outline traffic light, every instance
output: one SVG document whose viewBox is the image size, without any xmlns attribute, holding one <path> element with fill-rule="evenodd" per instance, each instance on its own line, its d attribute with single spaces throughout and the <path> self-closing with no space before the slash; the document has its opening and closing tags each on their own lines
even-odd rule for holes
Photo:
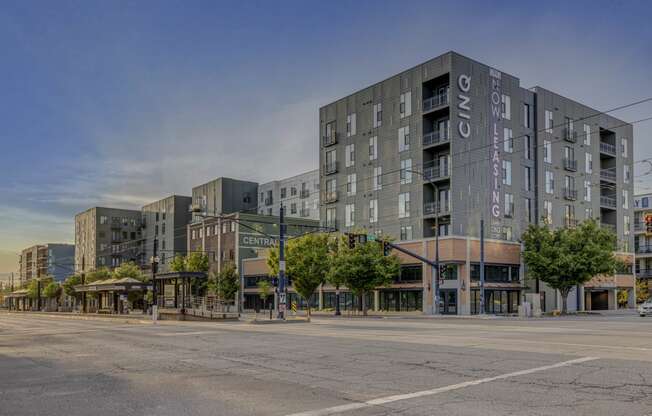
<svg viewBox="0 0 652 416">
<path fill-rule="evenodd" d="M 392 248 L 390 243 L 387 241 L 382 241 L 383 247 L 383 255 L 385 256 L 389 256 L 391 253 Z"/>
<path fill-rule="evenodd" d="M 448 268 L 449 267 L 445 264 L 439 264 L 439 278 L 443 280 L 447 278 Z"/>
<path fill-rule="evenodd" d="M 356 239 L 356 235 L 351 233 L 349 233 L 348 235 L 347 233 L 348 241 L 348 245 L 349 249 L 353 249 L 355 246 Z"/>
</svg>

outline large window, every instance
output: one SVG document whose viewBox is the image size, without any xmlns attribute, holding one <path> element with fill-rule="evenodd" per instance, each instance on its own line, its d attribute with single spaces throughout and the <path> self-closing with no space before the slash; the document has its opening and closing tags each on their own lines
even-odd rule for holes
<svg viewBox="0 0 652 416">
<path fill-rule="evenodd" d="M 514 145 L 513 138 L 513 133 L 511 128 L 504 127 L 503 145 L 504 151 L 508 153 L 512 153 L 513 151 L 513 143 Z"/>
<path fill-rule="evenodd" d="M 410 146 L 410 128 L 409 126 L 405 126 L 398 129 L 398 151 L 400 152 L 404 151 L 409 150 Z"/>
<path fill-rule="evenodd" d="M 489 265 L 485 264 L 485 282 L 498 283 L 519 282 L 519 265 Z M 470 271 L 472 281 L 480 281 L 480 263 L 472 263 Z"/>
<path fill-rule="evenodd" d="M 418 311 L 422 310 L 422 290 L 387 289 L 385 290 L 380 290 L 379 296 L 380 304 L 379 306 L 382 311 Z"/>
<path fill-rule="evenodd" d="M 504 159 L 502 163 L 503 167 L 503 184 L 506 185 L 511 185 L 512 183 L 512 166 L 511 161 L 505 160 Z"/>
<path fill-rule="evenodd" d="M 356 189 L 357 175 L 355 173 L 347 175 L 347 183 L 346 185 L 347 195 L 352 196 L 356 194 Z"/>
<path fill-rule="evenodd" d="M 345 146 L 345 166 L 347 167 L 351 167 L 355 165 L 355 144 L 350 144 Z"/>
<path fill-rule="evenodd" d="M 369 201 L 369 222 L 372 223 L 376 223 L 378 220 L 378 201 L 377 199 L 373 199 Z"/>
<path fill-rule="evenodd" d="M 400 106 L 399 110 L 401 118 L 412 115 L 411 114 L 411 92 L 409 91 L 400 95 Z"/>
<path fill-rule="evenodd" d="M 401 160 L 400 179 L 400 183 L 403 184 L 408 184 L 412 182 L 412 159 L 403 159 L 405 160 Z"/>
<path fill-rule="evenodd" d="M 378 167 L 374 167 L 373 176 L 373 184 L 372 189 L 375 190 L 381 190 L 382 188 L 382 168 L 383 167 L 379 166 Z"/>
<path fill-rule="evenodd" d="M 382 125 L 382 103 L 378 103 L 373 105 L 373 126 L 374 128 L 383 126 Z"/>
<path fill-rule="evenodd" d="M 352 113 L 347 116 L 347 122 L 346 126 L 347 138 L 356 134 L 356 113 Z"/>
<path fill-rule="evenodd" d="M 491 314 L 511 314 L 518 313 L 518 307 L 520 304 L 520 292 L 517 290 L 499 290 L 485 289 L 485 312 Z M 478 314 L 480 309 L 480 291 L 477 289 L 471 289 L 471 314 Z"/>
<path fill-rule="evenodd" d="M 378 156 L 377 140 L 377 136 L 374 136 L 369 138 L 369 160 L 376 160 Z"/>
<path fill-rule="evenodd" d="M 403 193 L 399 194 L 399 206 L 398 211 L 399 209 L 399 215 L 398 213 L 399 218 L 405 218 L 410 216 L 410 194 L 406 192 L 407 193 Z"/>
</svg>

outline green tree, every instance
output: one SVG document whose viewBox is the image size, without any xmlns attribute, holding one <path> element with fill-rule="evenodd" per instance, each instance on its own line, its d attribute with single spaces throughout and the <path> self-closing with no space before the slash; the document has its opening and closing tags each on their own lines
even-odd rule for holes
<svg viewBox="0 0 652 416">
<path fill-rule="evenodd" d="M 586 283 L 597 275 L 613 275 L 621 263 L 614 255 L 617 245 L 617 237 L 613 232 L 598 226 L 594 220 L 588 220 L 573 228 L 561 228 L 552 230 L 546 225 L 530 225 L 522 237 L 524 244 L 523 258 L 530 276 L 539 279 L 560 292 L 562 299 L 562 313 L 567 313 L 567 297 L 571 290 L 577 285 Z"/>
<path fill-rule="evenodd" d="M 33 300 L 38 298 L 39 296 L 38 292 L 39 288 L 39 284 L 37 280 L 38 279 L 31 279 L 27 285 L 27 297 Z"/>
<path fill-rule="evenodd" d="M 110 270 L 106 267 L 102 267 L 98 269 L 90 272 L 86 274 L 84 280 L 86 284 L 97 281 L 110 279 L 112 276 Z"/>
<path fill-rule="evenodd" d="M 185 271 L 192 272 L 202 272 L 206 273 L 209 269 L 209 262 L 208 257 L 205 253 L 194 252 L 189 254 L 186 258 L 185 263 Z"/>
<path fill-rule="evenodd" d="M 48 299 L 57 298 L 61 295 L 62 291 L 61 285 L 57 282 L 52 281 L 45 286 L 43 290 L 43 296 Z"/>
<path fill-rule="evenodd" d="M 266 302 L 267 298 L 272 294 L 272 287 L 271 283 L 267 280 L 261 280 L 257 282 L 257 286 L 259 290 L 259 295 L 260 299 L 264 302 Z M 270 309 L 270 320 L 271 318 L 271 307 Z"/>
<path fill-rule="evenodd" d="M 81 281 L 81 276 L 76 274 L 77 275 L 72 275 L 65 279 L 62 285 L 63 293 L 68 296 L 73 298 L 77 298 L 77 299 L 81 297 L 81 293 L 77 293 L 74 289 L 74 286 L 81 285 L 82 279 Z"/>
<path fill-rule="evenodd" d="M 641 303 L 646 301 L 646 300 L 650 298 L 649 288 L 648 281 L 646 280 L 641 279 L 637 279 L 636 282 L 636 299 L 637 303 Z"/>
<path fill-rule="evenodd" d="M 141 282 L 146 280 L 146 276 L 134 262 L 124 262 L 112 272 L 112 277 L 115 279 L 132 278 L 141 281 Z"/>
<path fill-rule="evenodd" d="M 176 254 L 175 256 L 170 263 L 170 270 L 174 271 L 175 272 L 181 272 L 186 271 L 186 257 L 180 254 Z"/>
<path fill-rule="evenodd" d="M 331 282 L 335 273 L 352 292 L 362 298 L 363 315 L 367 315 L 366 293 L 378 287 L 389 285 L 400 270 L 400 259 L 395 255 L 384 256 L 382 243 L 378 241 L 369 241 L 363 244 L 356 244 L 352 250 L 346 245 L 340 244 L 336 255 L 332 257 Z"/>
<path fill-rule="evenodd" d="M 186 256 L 176 255 L 170 265 L 171 270 L 175 272 L 200 272 L 207 273 L 209 269 L 209 262 L 208 257 L 206 254 L 198 252 L 194 252 Z M 190 282 L 192 292 L 196 295 L 205 294 L 208 284 L 207 279 L 192 278 Z"/>
<path fill-rule="evenodd" d="M 234 300 L 236 294 L 240 289 L 240 280 L 235 265 L 232 263 L 227 263 L 222 268 L 221 272 L 217 274 L 216 278 L 214 280 L 213 290 L 222 301 L 229 301 Z"/>
<path fill-rule="evenodd" d="M 331 267 L 331 259 L 330 255 L 333 242 L 327 233 L 313 233 L 289 240 L 286 246 L 285 257 L 287 267 L 286 274 L 292 278 L 293 288 L 308 304 L 308 316 L 312 315 L 309 300 L 320 285 L 325 282 Z M 271 249 L 266 263 L 272 275 L 278 275 L 279 267 L 279 248 Z"/>
</svg>

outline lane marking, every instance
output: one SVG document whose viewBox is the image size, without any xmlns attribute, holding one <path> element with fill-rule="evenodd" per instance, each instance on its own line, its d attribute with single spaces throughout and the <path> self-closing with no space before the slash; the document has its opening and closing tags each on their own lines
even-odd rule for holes
<svg viewBox="0 0 652 416">
<path fill-rule="evenodd" d="M 153 335 L 165 337 L 179 336 L 190 335 L 195 335 L 214 334 L 218 334 L 218 331 L 196 331 L 192 332 L 179 332 L 163 333 L 153 334 Z"/>
<path fill-rule="evenodd" d="M 286 416 L 324 416 L 336 414 L 358 409 L 382 405 L 393 402 L 440 394 L 447 392 L 490 382 L 534 373 L 582 363 L 599 359 L 597 357 L 584 357 L 580 358 L 540 367 L 533 368 L 481 379 L 474 380 L 427 390 L 404 394 L 394 395 L 370 400 L 363 402 L 358 402 L 326 408 L 290 414 Z"/>
</svg>

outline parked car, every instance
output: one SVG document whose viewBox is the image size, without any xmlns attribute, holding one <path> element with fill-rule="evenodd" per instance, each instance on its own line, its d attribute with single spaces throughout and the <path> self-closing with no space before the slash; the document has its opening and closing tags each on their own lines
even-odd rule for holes
<svg viewBox="0 0 652 416">
<path fill-rule="evenodd" d="M 638 309 L 639 313 L 640 316 L 643 317 L 647 315 L 652 315 L 652 297 L 651 297 L 641 304 Z"/>
</svg>

